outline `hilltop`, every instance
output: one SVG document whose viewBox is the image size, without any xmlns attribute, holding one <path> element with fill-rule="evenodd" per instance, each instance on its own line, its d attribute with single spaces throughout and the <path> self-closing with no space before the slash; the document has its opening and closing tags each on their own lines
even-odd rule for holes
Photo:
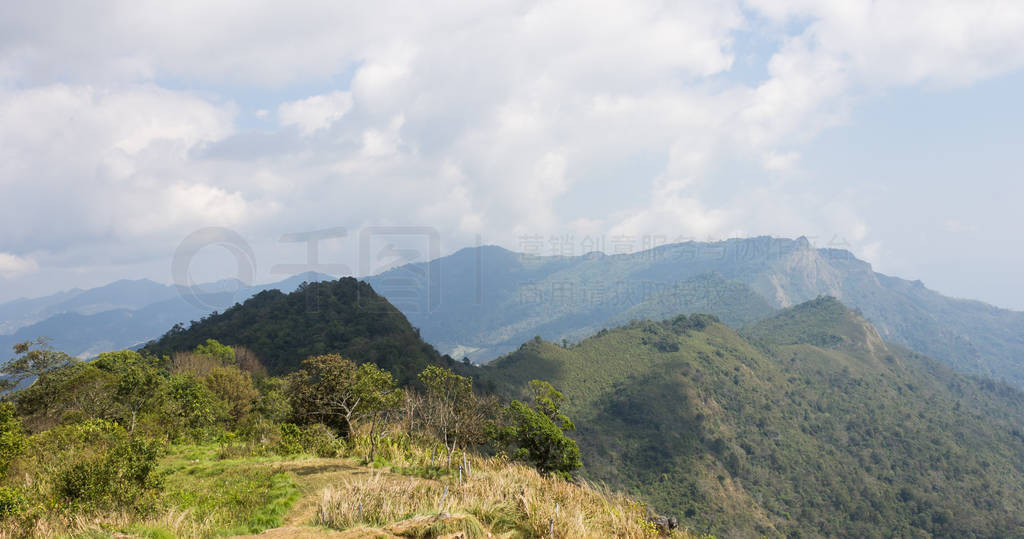
<svg viewBox="0 0 1024 539">
<path fill-rule="evenodd" d="M 454 362 L 423 341 L 418 332 L 399 311 L 364 282 L 351 278 L 344 278 L 334 281 L 301 284 L 296 291 L 288 294 L 275 290 L 267 290 L 220 313 L 215 313 L 186 327 L 178 326 L 144 347 L 143 352 L 162 355 L 191 350 L 211 338 L 228 345 L 244 346 L 256 354 L 271 375 L 281 375 L 297 370 L 301 361 L 313 355 L 335 353 L 356 359 L 360 362 L 371 362 L 390 371 L 399 381 L 408 382 L 427 365 L 453 366 Z"/>
<path fill-rule="evenodd" d="M 1018 487 L 1024 476 L 1024 395 L 1010 387 L 958 374 L 932 359 L 883 341 L 870 323 L 832 298 L 823 297 L 785 310 L 739 333 L 709 315 L 679 316 L 662 322 L 642 321 L 603 331 L 568 348 L 536 338 L 493 363 L 491 375 L 504 382 L 510 395 L 525 379 L 547 379 L 566 394 L 566 410 L 575 421 L 587 477 L 629 490 L 661 510 L 682 515 L 701 530 L 729 536 L 792 535 L 861 536 L 930 534 L 948 536 L 1007 536 L 1024 534 L 1024 495 Z"/>
</svg>

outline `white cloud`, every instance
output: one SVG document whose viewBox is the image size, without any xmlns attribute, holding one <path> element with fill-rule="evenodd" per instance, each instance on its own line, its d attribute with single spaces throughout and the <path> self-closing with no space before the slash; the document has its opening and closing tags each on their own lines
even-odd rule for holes
<svg viewBox="0 0 1024 539">
<path fill-rule="evenodd" d="M 94 87 L 59 84 L 0 93 L 0 151 L 5 166 L 0 171 L 0 183 L 6 196 L 0 198 L 0 226 L 5 232 L 1 248 L 60 250 L 76 244 L 105 243 L 112 238 L 144 237 L 140 230 L 167 236 L 175 224 L 185 223 L 168 218 L 169 214 L 189 211 L 173 206 L 183 200 L 167 196 L 168 185 L 201 185 L 201 170 L 192 162 L 189 152 L 201 144 L 220 139 L 231 133 L 234 113 L 232 106 L 218 106 L 191 95 L 150 86 L 100 90 Z M 200 225 L 207 217 L 194 213 L 189 225 Z M 145 242 L 130 248 L 147 248 Z"/>
<path fill-rule="evenodd" d="M 277 114 L 280 124 L 286 126 L 298 126 L 305 135 L 327 127 L 344 116 L 352 108 L 353 102 L 350 92 L 337 91 L 328 94 L 313 96 L 296 101 L 283 103 L 279 106 Z"/>
<path fill-rule="evenodd" d="M 867 0 L 746 0 L 749 5 L 775 20 L 811 19 L 810 23 L 799 39 L 814 56 L 840 63 L 856 82 L 873 86 L 907 85 L 923 82 L 947 85 L 962 85 L 1024 66 L 1024 5 L 1014 0 L 951 1 L 908 0 L 896 2 L 878 2 Z"/>
<path fill-rule="evenodd" d="M 34 259 L 23 257 L 8 253 L 0 252 L 0 276 L 7 278 L 11 278 L 36 272 L 38 269 L 38 264 Z"/>
<path fill-rule="evenodd" d="M 769 151 L 763 158 L 763 166 L 768 170 L 780 172 L 784 172 L 790 170 L 800 158 L 799 152 L 787 152 L 781 153 L 774 151 Z"/>
<path fill-rule="evenodd" d="M 329 225 L 428 224 L 437 227 L 451 247 L 471 242 L 477 233 L 515 248 L 515 234 L 564 232 L 702 237 L 767 233 L 798 235 L 810 230 L 830 230 L 869 246 L 874 228 L 856 203 L 824 210 L 830 195 L 800 173 L 807 140 L 848 118 L 858 99 L 899 85 L 966 85 L 1024 66 L 1024 11 L 1019 3 L 792 1 L 661 2 L 657 0 L 498 2 L 380 2 L 358 6 L 326 1 L 281 4 L 203 3 L 110 2 L 99 6 L 18 4 L 0 22 L 0 225 L 0 252 L 53 252 L 45 261 L 82 262 L 58 254 L 90 252 L 98 259 L 120 252 L 155 254 L 200 225 L 221 224 L 264 237 Z M 764 66 L 766 79 L 754 84 L 733 81 L 737 31 L 766 33 L 764 41 L 779 43 Z M 241 107 L 243 119 L 276 117 L 256 131 L 240 131 L 235 122 Z M 265 95 L 289 95 L 282 103 L 263 102 Z M 194 93 L 160 87 L 197 88 Z"/>
</svg>

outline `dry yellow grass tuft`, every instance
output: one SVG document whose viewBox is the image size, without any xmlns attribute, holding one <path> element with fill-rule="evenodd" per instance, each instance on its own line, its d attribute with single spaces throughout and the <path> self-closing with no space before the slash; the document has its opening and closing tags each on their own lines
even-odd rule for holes
<svg viewBox="0 0 1024 539">
<path fill-rule="evenodd" d="M 614 537 L 637 538 L 658 536 L 659 532 L 648 520 L 647 507 L 623 495 L 592 485 L 580 485 L 541 475 L 531 468 L 493 458 L 467 457 L 473 472 L 460 483 L 456 476 L 448 476 L 441 480 L 425 479 L 382 472 L 348 478 L 340 484 L 322 489 L 314 524 L 340 530 L 363 529 L 370 535 L 382 531 L 390 535 L 434 537 L 457 533 L 464 537 L 484 537 L 490 534 L 512 537 L 586 537 Z M 674 537 L 693 537 L 685 531 L 674 531 Z"/>
</svg>

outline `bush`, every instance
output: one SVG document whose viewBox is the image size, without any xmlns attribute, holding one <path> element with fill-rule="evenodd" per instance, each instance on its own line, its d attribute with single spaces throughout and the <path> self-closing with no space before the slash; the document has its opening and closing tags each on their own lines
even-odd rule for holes
<svg viewBox="0 0 1024 539">
<path fill-rule="evenodd" d="M 27 437 L 21 424 L 15 414 L 15 406 L 9 402 L 1 402 L 0 407 L 0 476 L 5 476 L 12 460 L 23 453 L 27 444 Z"/>
<path fill-rule="evenodd" d="M 296 455 L 302 453 L 302 433 L 300 428 L 296 424 L 287 423 L 280 426 L 281 437 L 274 451 L 281 455 Z"/>
<path fill-rule="evenodd" d="M 330 428 L 323 424 L 313 424 L 303 428 L 301 435 L 301 442 L 304 452 L 323 458 L 331 458 L 336 456 L 338 452 L 339 441 Z"/>
<path fill-rule="evenodd" d="M 513 401 L 504 411 L 506 426 L 495 430 L 493 437 L 507 446 L 513 458 L 531 463 L 541 472 L 568 478 L 571 473 L 582 466 L 580 451 L 575 441 L 568 437 L 565 432 L 575 430 L 575 425 L 558 409 L 565 398 L 548 383 L 535 380 L 530 382 L 530 388 L 533 393 L 533 408 L 519 401 Z"/>
<path fill-rule="evenodd" d="M 29 439 L 31 459 L 19 459 L 18 471 L 30 478 L 29 485 L 36 485 L 40 495 L 64 501 L 69 507 L 130 510 L 141 506 L 160 484 L 155 469 L 164 445 L 158 441 L 130 435 L 119 425 L 111 421 L 92 419 L 78 424 L 59 426 Z"/>
<path fill-rule="evenodd" d="M 159 486 L 159 480 L 154 472 L 162 447 L 157 442 L 134 438 L 120 443 L 104 456 L 97 456 L 72 462 L 58 472 L 54 480 L 54 495 L 72 504 L 117 509 L 133 508 L 140 503 L 145 495 Z"/>
<path fill-rule="evenodd" d="M 0 521 L 7 521 L 18 518 L 24 515 L 28 506 L 28 500 L 24 494 L 18 489 L 5 486 L 0 486 Z"/>
<path fill-rule="evenodd" d="M 293 424 L 282 424 L 280 428 L 280 440 L 277 444 L 275 450 L 278 454 L 285 455 L 309 454 L 324 458 L 336 457 L 340 442 L 329 427 L 320 423 L 307 426 L 301 428 Z"/>
</svg>

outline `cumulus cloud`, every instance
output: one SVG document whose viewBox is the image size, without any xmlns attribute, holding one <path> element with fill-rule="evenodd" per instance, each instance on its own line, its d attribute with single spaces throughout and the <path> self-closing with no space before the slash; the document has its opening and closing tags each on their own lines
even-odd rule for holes
<svg viewBox="0 0 1024 539">
<path fill-rule="evenodd" d="M 0 252 L 0 276 L 7 278 L 11 278 L 32 273 L 38 270 L 38 265 L 35 260 L 7 253 Z"/>
<path fill-rule="evenodd" d="M 110 2 L 99 5 L 24 3 L 7 10 L 0 26 L 0 200 L 1 252 L 49 252 L 43 260 L 74 266 L 89 252 L 97 264 L 114 253 L 134 252 L 140 260 L 173 250 L 173 241 L 204 225 L 232 226 L 254 237 L 277 238 L 281 233 L 339 225 L 426 224 L 437 227 L 451 249 L 473 242 L 477 235 L 515 248 L 515 236 L 522 233 L 657 234 L 702 237 L 768 233 L 799 235 L 809 229 L 831 229 L 869 246 L 873 230 L 856 201 L 827 211 L 814 181 L 780 187 L 774 179 L 799 177 L 805 144 L 823 130 L 846 121 L 859 99 L 890 88 L 910 85 L 963 86 L 1019 68 L 1024 62 L 1024 8 L 1013 2 L 724 1 L 492 2 L 384 2 L 357 6 L 319 0 L 285 4 L 205 3 Z M 737 34 L 759 31 L 771 46 L 758 81 L 733 78 L 738 55 Z M 240 128 L 246 119 L 264 121 L 258 128 Z"/>
<path fill-rule="evenodd" d="M 0 201 L 0 227 L 4 228 L 3 249 L 59 251 L 70 246 L 130 238 L 153 239 L 153 233 L 177 235 L 176 224 L 196 225 L 225 217 L 237 223 L 238 207 L 221 208 L 200 197 L 174 196 L 178 193 L 201 190 L 206 179 L 189 157 L 190 148 L 231 134 L 234 113 L 231 106 L 218 106 L 201 98 L 148 85 L 117 89 L 101 89 L 90 86 L 57 84 L 21 90 L 0 91 L 0 144 L 4 166 L 0 181 L 5 195 Z"/>
<path fill-rule="evenodd" d="M 305 135 L 327 127 L 342 117 L 352 108 L 353 101 L 350 92 L 337 91 L 329 94 L 318 95 L 295 101 L 283 103 L 278 107 L 278 118 L 280 123 L 285 126 L 298 126 Z"/>
</svg>

